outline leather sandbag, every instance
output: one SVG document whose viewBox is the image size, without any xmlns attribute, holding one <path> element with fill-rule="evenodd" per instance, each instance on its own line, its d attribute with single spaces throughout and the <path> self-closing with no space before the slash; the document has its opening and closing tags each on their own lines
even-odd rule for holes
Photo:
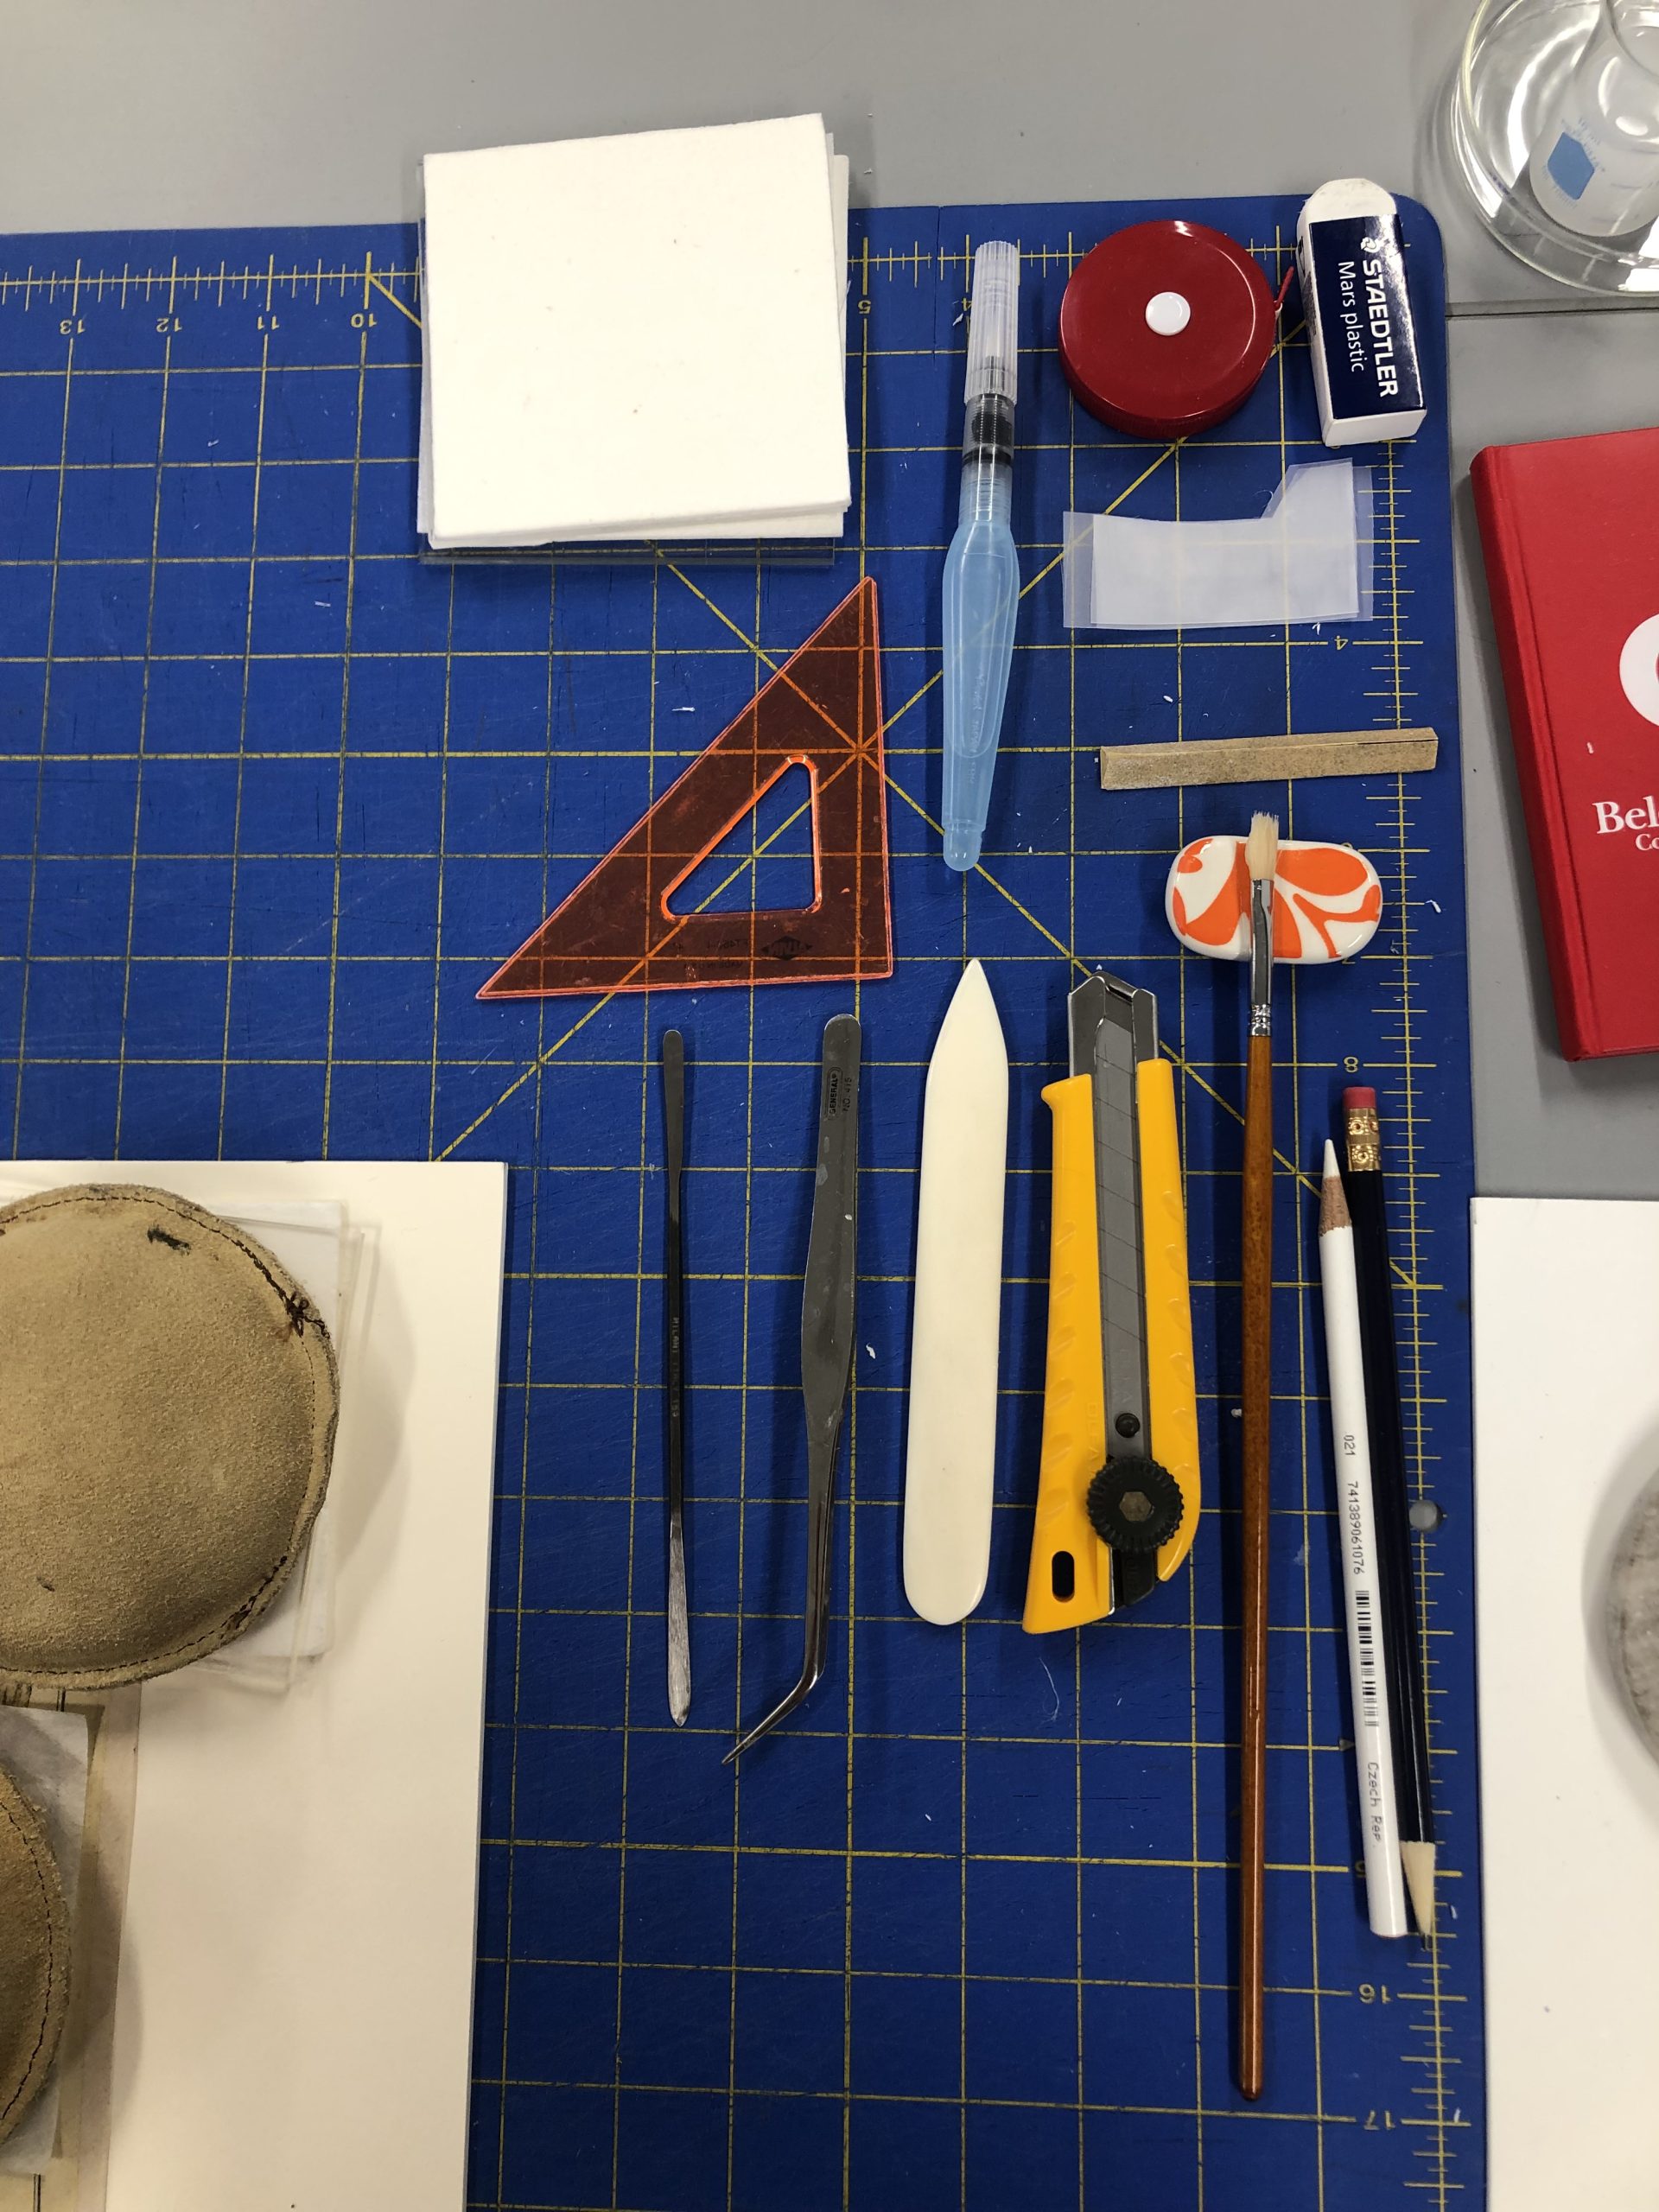
<svg viewBox="0 0 1659 2212">
<path fill-rule="evenodd" d="M 1615 1659 L 1632 1710 L 1650 1750 L 1659 1758 L 1659 1483 L 1654 1483 L 1637 1502 L 1622 1535 L 1613 1572 L 1609 1616 Z"/>
<path fill-rule="evenodd" d="M 69 1996 L 69 1911 L 42 1821 L 3 1769 L 0 1769 L 0 2141 L 13 2133 L 44 2083 L 57 2049 Z"/>
<path fill-rule="evenodd" d="M 217 1648 L 247 1627 L 270 1602 L 292 1569 L 326 1490 L 337 1414 L 337 1368 L 327 1328 L 307 1294 L 268 1251 L 236 1226 L 168 1192 L 137 1185 L 78 1185 L 32 1196 L 0 1211 L 0 1678 L 69 1688 L 101 1688 L 165 1673 Z"/>
</svg>

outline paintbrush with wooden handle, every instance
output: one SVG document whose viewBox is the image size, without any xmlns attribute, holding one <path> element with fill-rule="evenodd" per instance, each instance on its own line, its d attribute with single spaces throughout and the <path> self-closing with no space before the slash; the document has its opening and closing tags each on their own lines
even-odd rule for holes
<svg viewBox="0 0 1659 2212">
<path fill-rule="evenodd" d="M 1243 1251 L 1242 1743 L 1238 2080 L 1243 2095 L 1255 2101 L 1263 2087 L 1264 1898 L 1273 1174 L 1271 989 L 1275 960 L 1314 968 L 1350 959 L 1363 950 L 1379 926 L 1382 891 L 1371 861 L 1351 846 L 1279 837 L 1276 817 L 1257 813 L 1247 838 L 1216 833 L 1185 844 L 1172 864 L 1166 892 L 1166 913 L 1182 947 L 1205 957 L 1249 963 L 1250 991 L 1243 1158 Z"/>
<path fill-rule="evenodd" d="M 1273 907 L 1278 839 L 1277 817 L 1261 812 L 1254 817 L 1244 855 L 1250 883 L 1250 1008 L 1243 1153 L 1243 1295 L 1242 1694 L 1238 2084 L 1246 2099 L 1258 2099 L 1263 2087 L 1264 1900 L 1267 1697 L 1273 1174 L 1272 1054 Z"/>
</svg>

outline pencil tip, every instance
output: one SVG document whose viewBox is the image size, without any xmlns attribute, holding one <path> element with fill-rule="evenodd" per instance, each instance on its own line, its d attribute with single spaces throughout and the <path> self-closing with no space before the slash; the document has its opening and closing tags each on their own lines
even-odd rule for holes
<svg viewBox="0 0 1659 2212">
<path fill-rule="evenodd" d="M 1433 1936 L 1435 1922 L 1435 1844 L 1419 1840 L 1402 1840 L 1401 1846 L 1402 1866 L 1414 1918 L 1421 1932 L 1427 1940 Z"/>
<path fill-rule="evenodd" d="M 1334 1146 L 1328 1139 L 1325 1143 L 1319 1206 L 1319 1234 L 1322 1236 L 1336 1230 L 1351 1228 L 1351 1217 L 1339 1172 Z"/>
</svg>

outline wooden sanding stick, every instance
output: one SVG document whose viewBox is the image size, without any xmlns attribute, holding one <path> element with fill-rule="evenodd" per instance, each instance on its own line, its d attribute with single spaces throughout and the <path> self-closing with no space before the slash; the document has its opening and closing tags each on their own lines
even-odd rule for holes
<svg viewBox="0 0 1659 2212">
<path fill-rule="evenodd" d="M 1100 752 L 1100 786 L 1106 790 L 1144 789 L 1429 771 L 1435 766 L 1439 738 L 1432 728 L 1287 734 L 1273 736 L 1103 747 Z"/>
</svg>

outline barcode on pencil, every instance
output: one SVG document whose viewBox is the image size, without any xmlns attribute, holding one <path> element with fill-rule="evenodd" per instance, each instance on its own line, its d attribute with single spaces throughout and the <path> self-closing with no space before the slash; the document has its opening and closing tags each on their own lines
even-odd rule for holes
<svg viewBox="0 0 1659 2212">
<path fill-rule="evenodd" d="M 1372 1614 L 1372 1595 L 1368 1590 L 1360 1590 L 1354 1592 L 1354 1612 L 1359 1660 L 1359 1687 L 1363 1720 L 1369 1728 L 1376 1729 L 1381 1726 L 1381 1687 Z"/>
</svg>

